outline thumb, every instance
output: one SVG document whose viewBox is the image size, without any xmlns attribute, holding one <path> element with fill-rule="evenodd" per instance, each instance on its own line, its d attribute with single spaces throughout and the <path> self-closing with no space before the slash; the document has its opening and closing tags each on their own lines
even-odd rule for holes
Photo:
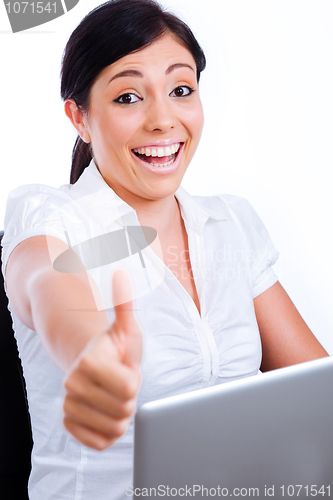
<svg viewBox="0 0 333 500">
<path fill-rule="evenodd" d="M 115 313 L 115 320 L 113 324 L 112 330 L 118 337 L 120 343 L 121 361 L 128 365 L 137 366 L 140 364 L 142 356 L 142 333 L 133 311 L 133 295 L 132 286 L 129 274 L 123 269 L 119 269 L 113 274 L 112 285 L 112 296 Z"/>
</svg>

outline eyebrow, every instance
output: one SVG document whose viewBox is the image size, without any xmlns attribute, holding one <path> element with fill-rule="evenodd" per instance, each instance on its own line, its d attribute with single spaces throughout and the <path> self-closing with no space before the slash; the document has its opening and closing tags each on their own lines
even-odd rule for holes
<svg viewBox="0 0 333 500">
<path fill-rule="evenodd" d="M 114 80 L 118 78 L 129 76 L 139 77 L 142 78 L 144 77 L 143 73 L 137 70 L 133 70 L 131 69 L 129 70 L 125 70 L 115 75 L 109 80 L 108 84 L 112 82 Z M 186 67 L 190 69 L 194 72 L 195 72 L 193 68 L 193 67 L 186 63 L 176 63 L 171 65 L 167 68 L 167 69 L 165 73 L 166 75 L 170 74 L 173 70 L 184 67 Z"/>
<path fill-rule="evenodd" d="M 193 72 L 195 72 L 193 68 L 193 67 L 188 64 L 184 63 L 176 63 L 170 66 L 169 66 L 165 73 L 167 75 L 173 71 L 173 70 L 184 67 L 190 68 Z"/>
</svg>

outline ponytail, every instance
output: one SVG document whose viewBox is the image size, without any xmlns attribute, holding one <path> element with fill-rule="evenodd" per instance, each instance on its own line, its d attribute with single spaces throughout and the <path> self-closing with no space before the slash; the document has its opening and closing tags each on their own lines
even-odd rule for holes
<svg viewBox="0 0 333 500">
<path fill-rule="evenodd" d="M 70 183 L 73 184 L 77 181 L 85 169 L 90 163 L 92 159 L 92 155 L 91 144 L 83 141 L 79 135 L 75 142 L 72 154 L 72 164 L 70 176 Z"/>
</svg>

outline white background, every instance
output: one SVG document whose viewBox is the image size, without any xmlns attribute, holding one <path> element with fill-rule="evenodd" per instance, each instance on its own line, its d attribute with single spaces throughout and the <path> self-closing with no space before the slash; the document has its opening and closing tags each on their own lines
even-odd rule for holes
<svg viewBox="0 0 333 500">
<path fill-rule="evenodd" d="M 183 186 L 192 194 L 230 193 L 246 197 L 253 205 L 264 222 L 281 256 L 275 268 L 281 282 L 310 327 L 329 352 L 333 355 L 333 229 L 331 220 L 333 215 L 332 179 L 333 149 L 333 2 L 329 0 L 162 0 L 162 4 L 169 7 L 190 25 L 206 53 L 207 65 L 200 82 L 200 90 L 205 112 L 205 128 L 200 146 L 183 181 Z M 62 51 L 71 32 L 85 15 L 102 2 L 92 0 L 80 0 L 79 4 L 67 14 L 46 24 L 21 33 L 12 34 L 3 2 L 0 3 L 0 43 L 1 143 L 0 224 L 2 228 L 8 191 L 21 184 L 37 182 L 57 186 L 68 182 L 72 148 L 76 135 L 64 113 L 59 94 L 60 81 L 59 76 Z"/>
</svg>

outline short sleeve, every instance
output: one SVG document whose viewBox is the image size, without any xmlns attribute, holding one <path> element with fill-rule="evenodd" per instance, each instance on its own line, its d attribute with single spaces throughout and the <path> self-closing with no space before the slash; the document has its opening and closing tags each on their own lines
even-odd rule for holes
<svg viewBox="0 0 333 500">
<path fill-rule="evenodd" d="M 61 221 L 58 217 L 53 217 L 53 214 L 58 213 L 60 208 L 69 203 L 70 199 L 67 194 L 59 189 L 38 184 L 21 186 L 10 192 L 7 202 L 4 225 L 4 236 L 2 240 L 2 269 L 3 275 L 10 254 L 17 245 L 24 240 L 32 236 L 45 235 L 54 236 L 66 242 L 65 234 L 61 226 Z"/>
<path fill-rule="evenodd" d="M 246 199 L 238 197 L 230 196 L 227 200 L 224 198 L 235 221 L 242 234 L 246 248 L 246 253 L 250 271 L 250 276 L 253 298 L 259 295 L 276 283 L 277 277 L 272 268 L 278 258 L 279 254 L 272 242 L 267 230 L 262 221 L 252 206 Z"/>
</svg>

